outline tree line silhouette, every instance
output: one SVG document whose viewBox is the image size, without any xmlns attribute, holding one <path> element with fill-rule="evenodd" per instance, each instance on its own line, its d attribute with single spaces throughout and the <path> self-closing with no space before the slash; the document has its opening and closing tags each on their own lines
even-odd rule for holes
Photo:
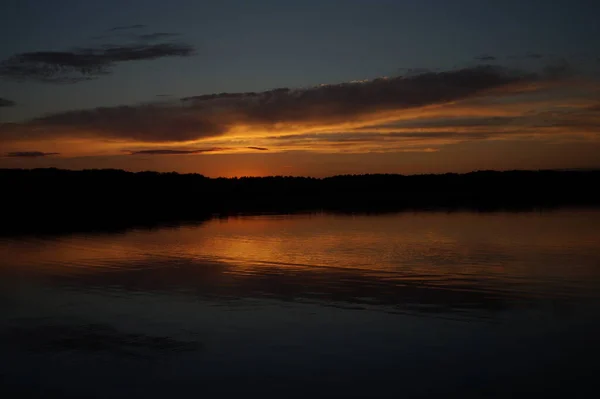
<svg viewBox="0 0 600 399">
<path fill-rule="evenodd" d="M 565 206 L 579 206 L 600 205 L 600 191 L 596 189 L 600 181 L 600 171 L 480 171 L 463 174 L 456 173 L 412 175 L 384 174 L 344 175 L 322 178 L 280 176 L 266 177 L 209 178 L 199 174 L 188 174 L 149 172 L 130 172 L 112 169 L 74 171 L 50 168 L 46 169 L 0 169 L 0 182 L 3 188 L 3 220 L 0 229 L 2 233 L 121 229 L 129 227 L 198 222 L 217 216 L 246 213 L 282 213 L 327 211 L 334 212 L 381 212 L 405 210 L 432 209 L 448 210 L 469 209 L 482 211 L 505 210 L 527 210 Z"/>
</svg>

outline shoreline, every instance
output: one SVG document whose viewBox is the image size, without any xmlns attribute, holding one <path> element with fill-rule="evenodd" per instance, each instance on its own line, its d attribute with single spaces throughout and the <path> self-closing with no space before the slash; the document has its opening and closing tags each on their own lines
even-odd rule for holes
<svg viewBox="0 0 600 399">
<path fill-rule="evenodd" d="M 483 171 L 463 174 L 423 175 L 347 175 L 320 179 L 299 177 L 221 178 L 214 179 L 195 174 L 187 175 L 172 173 L 142 172 L 135 173 L 116 170 L 94 170 L 74 171 L 55 169 L 0 169 L 0 185 L 5 188 L 3 197 L 4 213 L 0 227 L 0 235 L 37 234 L 47 232 L 65 233 L 77 231 L 119 231 L 137 227 L 147 228 L 203 222 L 210 219 L 242 215 L 280 215 L 306 213 L 361 214 L 376 214 L 407 211 L 412 212 L 426 211 L 525 212 L 572 208 L 600 208 L 600 202 L 600 171 L 511 171 L 505 172 Z"/>
</svg>

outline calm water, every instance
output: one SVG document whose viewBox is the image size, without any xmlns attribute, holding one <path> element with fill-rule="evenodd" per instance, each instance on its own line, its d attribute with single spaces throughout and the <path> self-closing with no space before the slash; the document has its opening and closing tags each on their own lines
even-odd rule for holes
<svg viewBox="0 0 600 399">
<path fill-rule="evenodd" d="M 180 397 L 368 397 L 421 397 L 447 395 L 462 397 L 554 396 L 595 397 L 600 349 L 600 210 L 565 210 L 540 213 L 406 213 L 378 216 L 309 215 L 244 217 L 209 221 L 196 226 L 130 231 L 117 234 L 86 234 L 55 237 L 0 237 L 0 393 L 12 397 L 147 398 Z"/>
</svg>

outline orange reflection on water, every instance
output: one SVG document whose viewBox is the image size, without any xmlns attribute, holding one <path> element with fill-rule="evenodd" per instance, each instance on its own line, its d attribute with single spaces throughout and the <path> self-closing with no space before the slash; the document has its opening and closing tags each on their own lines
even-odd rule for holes
<svg viewBox="0 0 600 399">
<path fill-rule="evenodd" d="M 459 213 L 404 213 L 374 216 L 301 215 L 289 216 L 252 216 L 213 220 L 198 226 L 152 230 L 140 230 L 111 235 L 78 235 L 58 237 L 51 239 L 3 239 L 0 243 L 0 257 L 24 268 L 56 269 L 63 272 L 112 268 L 128 262 L 138 265 L 149 259 L 222 261 L 239 268 L 258 267 L 284 268 L 288 265 L 304 265 L 311 267 L 370 270 L 380 272 L 409 272 L 422 275 L 467 272 L 533 275 L 597 273 L 585 265 L 564 268 L 551 257 L 567 257 L 571 252 L 588 258 L 596 254 L 600 243 L 600 234 L 597 229 L 600 218 L 599 211 L 559 211 L 550 213 L 499 213 L 495 214 Z"/>
<path fill-rule="evenodd" d="M 185 293 L 207 298 L 267 298 L 375 305 L 428 312 L 499 310 L 509 308 L 511 304 L 541 300 L 595 298 L 600 286 L 600 234 L 597 229 L 600 218 L 600 210 L 582 211 L 571 210 L 542 213 L 447 213 L 439 212 L 403 213 L 372 216 L 301 215 L 289 216 L 248 216 L 212 220 L 199 225 L 151 230 L 134 230 L 116 234 L 82 234 L 49 238 L 0 238 L 0 277 L 22 276 L 26 286 L 35 280 L 30 277 L 48 278 L 82 289 L 95 288 L 137 292 Z M 37 290 L 26 295 L 40 295 Z"/>
</svg>

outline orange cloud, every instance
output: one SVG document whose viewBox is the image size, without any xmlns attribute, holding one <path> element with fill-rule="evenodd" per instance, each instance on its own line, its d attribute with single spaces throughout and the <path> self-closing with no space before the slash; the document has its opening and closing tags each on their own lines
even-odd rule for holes
<svg viewBox="0 0 600 399">
<path fill-rule="evenodd" d="M 0 125 L 0 144 L 5 152 L 29 151 L 56 152 L 69 156 L 121 154 L 125 151 L 141 155 L 170 155 L 236 153 L 248 153 L 268 149 L 272 152 L 299 150 L 323 153 L 400 152 L 433 152 L 449 145 L 467 141 L 520 139 L 551 140 L 596 140 L 600 125 L 598 87 L 593 80 L 587 85 L 556 68 L 547 72 L 517 72 L 499 67 L 478 66 L 446 72 L 427 72 L 414 76 L 380 79 L 294 90 L 279 89 L 258 93 L 223 93 L 184 98 L 180 102 L 111 107 L 63 112 L 38 118 L 27 122 Z"/>
</svg>

